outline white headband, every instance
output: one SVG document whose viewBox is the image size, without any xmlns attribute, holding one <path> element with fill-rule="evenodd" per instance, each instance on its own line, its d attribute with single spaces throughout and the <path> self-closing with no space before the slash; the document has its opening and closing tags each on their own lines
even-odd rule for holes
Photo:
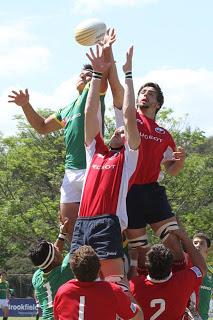
<svg viewBox="0 0 213 320">
<path fill-rule="evenodd" d="M 49 245 L 49 252 L 47 257 L 43 263 L 37 266 L 37 267 L 41 269 L 45 269 L 53 262 L 55 255 L 55 251 L 54 247 L 52 243 L 48 243 Z"/>
</svg>

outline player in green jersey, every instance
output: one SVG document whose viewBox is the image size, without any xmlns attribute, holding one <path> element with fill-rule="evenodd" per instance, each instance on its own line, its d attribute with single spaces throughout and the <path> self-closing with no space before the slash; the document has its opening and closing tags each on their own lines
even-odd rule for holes
<svg viewBox="0 0 213 320">
<path fill-rule="evenodd" d="M 38 133 L 45 134 L 59 130 L 63 128 L 66 148 L 65 173 L 61 189 L 60 210 L 64 218 L 65 217 L 69 217 L 72 221 L 71 230 L 73 227 L 77 216 L 85 172 L 86 167 L 84 141 L 84 110 L 89 87 L 89 83 L 91 79 L 93 70 L 91 65 L 85 65 L 82 70 L 76 83 L 76 89 L 78 90 L 79 94 L 78 98 L 73 102 L 64 108 L 60 109 L 57 113 L 51 115 L 45 119 L 34 110 L 30 103 L 28 90 L 12 91 L 9 102 L 13 102 L 22 107 L 24 113 L 27 119 L 32 126 Z M 104 99 L 107 88 L 107 78 L 109 82 L 113 97 L 113 105 L 119 109 L 122 107 L 123 99 L 123 88 L 119 80 L 112 51 L 112 45 L 116 38 L 114 29 L 110 29 L 107 34 L 104 41 L 103 46 L 105 57 L 107 61 L 111 61 L 111 67 L 108 73 L 103 76 L 101 81 L 100 96 L 100 109 L 103 117 L 105 108 L 104 103 Z M 103 125 L 103 118 L 101 121 L 101 114 L 99 116 L 102 127 Z"/>
<path fill-rule="evenodd" d="M 6 272 L 2 271 L 0 274 L 0 308 L 2 309 L 3 315 L 3 320 L 7 320 L 9 315 L 9 306 L 8 304 L 10 296 L 9 285 L 8 281 L 6 280 L 6 276 L 7 276 Z"/>
<path fill-rule="evenodd" d="M 199 312 L 202 319 L 203 320 L 207 320 L 208 318 L 209 307 L 211 298 L 211 294 L 213 289 L 213 268 L 209 265 L 207 263 L 207 273 L 203 279 L 202 283 L 200 287 L 199 296 Z M 209 238 L 206 234 L 202 233 L 196 233 L 193 238 L 193 242 L 194 246 L 198 249 L 206 261 L 208 255 L 211 244 L 211 242 Z"/>
<path fill-rule="evenodd" d="M 64 223 L 60 228 L 60 232 L 58 237 L 55 243 L 53 244 L 44 240 L 37 244 L 35 248 L 30 251 L 30 257 L 34 265 L 39 268 L 34 274 L 32 279 L 32 283 L 35 291 L 36 296 L 38 300 L 42 310 L 42 320 L 53 320 L 53 301 L 56 293 L 59 287 L 63 284 L 69 280 L 73 278 L 73 274 L 71 270 L 69 264 L 70 256 L 68 253 L 63 260 L 62 251 L 64 246 L 64 242 L 67 235 L 67 231 L 70 230 L 70 222 L 67 218 Z"/>
</svg>

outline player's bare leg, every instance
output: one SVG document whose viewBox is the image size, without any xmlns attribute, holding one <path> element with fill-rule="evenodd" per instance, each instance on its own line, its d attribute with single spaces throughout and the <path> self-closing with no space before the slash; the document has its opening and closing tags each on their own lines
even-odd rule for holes
<svg viewBox="0 0 213 320">
<path fill-rule="evenodd" d="M 127 279 L 125 275 L 124 274 L 124 264 L 123 259 L 119 258 L 114 258 L 116 259 L 104 259 L 100 260 L 101 266 L 101 277 L 106 281 L 113 282 L 119 285 L 124 291 L 128 291 L 129 287 Z"/>
<path fill-rule="evenodd" d="M 138 275 L 138 268 L 142 270 L 146 269 L 145 268 L 145 256 L 150 247 L 148 243 L 146 232 L 146 228 L 141 228 L 139 229 L 127 229 L 126 232 L 127 237 L 128 241 L 128 249 L 130 260 L 130 268 L 128 274 L 128 279 L 130 279 Z"/>
<path fill-rule="evenodd" d="M 71 221 L 70 226 L 69 235 L 70 235 L 68 240 L 70 244 L 71 243 L 72 237 L 73 232 L 75 223 L 78 215 L 79 205 L 79 203 L 60 203 L 60 212 L 62 220 L 62 222 L 64 218 L 68 218 Z"/>
<path fill-rule="evenodd" d="M 124 269 L 123 260 L 120 258 L 116 258 L 114 259 L 104 259 L 100 260 L 101 266 L 101 273 L 104 278 L 105 278 L 112 275 L 123 275 L 124 273 Z"/>
<path fill-rule="evenodd" d="M 7 320 L 9 315 L 9 308 L 5 306 L 6 307 L 2 307 L 3 319 L 3 320 Z"/>
</svg>

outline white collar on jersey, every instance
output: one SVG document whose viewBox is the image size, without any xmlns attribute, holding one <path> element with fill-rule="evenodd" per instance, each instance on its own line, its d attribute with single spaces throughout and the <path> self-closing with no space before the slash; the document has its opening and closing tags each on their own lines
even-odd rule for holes
<svg viewBox="0 0 213 320">
<path fill-rule="evenodd" d="M 172 276 L 172 274 L 173 276 L 172 271 L 167 278 L 159 280 L 151 278 L 148 274 L 147 278 L 148 280 L 154 283 L 162 283 L 168 281 Z"/>
</svg>

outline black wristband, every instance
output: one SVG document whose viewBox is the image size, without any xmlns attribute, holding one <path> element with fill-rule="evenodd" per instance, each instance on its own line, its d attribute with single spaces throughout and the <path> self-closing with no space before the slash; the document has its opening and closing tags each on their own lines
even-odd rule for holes
<svg viewBox="0 0 213 320">
<path fill-rule="evenodd" d="M 125 74 L 125 78 L 128 79 L 132 79 L 132 71 L 127 71 Z"/>
<path fill-rule="evenodd" d="M 100 72 L 93 71 L 93 73 L 92 77 L 96 79 L 101 79 L 102 77 L 102 73 Z"/>
</svg>

